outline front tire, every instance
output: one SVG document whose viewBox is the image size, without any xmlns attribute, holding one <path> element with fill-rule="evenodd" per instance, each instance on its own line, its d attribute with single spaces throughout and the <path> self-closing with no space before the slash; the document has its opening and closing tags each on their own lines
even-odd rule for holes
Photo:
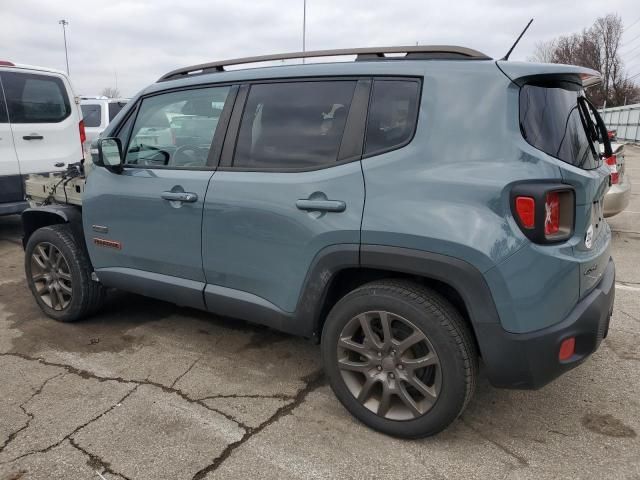
<svg viewBox="0 0 640 480">
<path fill-rule="evenodd" d="M 74 322 L 94 313 L 101 306 L 104 296 L 104 287 L 91 279 L 92 268 L 86 251 L 75 239 L 69 226 L 64 223 L 41 228 L 35 231 L 28 240 L 25 250 L 25 269 L 28 285 L 36 301 L 44 313 L 55 320 L 63 322 Z"/>
<path fill-rule="evenodd" d="M 476 383 L 478 364 L 476 348 L 470 332 L 459 312 L 444 298 L 436 292 L 419 284 L 403 280 L 382 280 L 363 285 L 343 297 L 332 309 L 324 326 L 321 345 L 324 367 L 334 393 L 349 412 L 368 426 L 389 435 L 406 438 L 419 438 L 435 434 L 443 430 L 461 414 L 472 396 Z"/>
</svg>

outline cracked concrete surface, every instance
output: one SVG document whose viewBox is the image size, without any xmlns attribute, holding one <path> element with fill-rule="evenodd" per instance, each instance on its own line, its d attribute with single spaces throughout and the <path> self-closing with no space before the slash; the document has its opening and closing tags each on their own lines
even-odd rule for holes
<svg viewBox="0 0 640 480">
<path fill-rule="evenodd" d="M 494 390 L 481 374 L 476 395 L 461 418 L 438 437 L 417 441 L 402 441 L 373 432 L 352 418 L 336 400 L 321 374 L 319 349 L 309 342 L 265 329 L 121 292 L 112 293 L 103 312 L 79 324 L 59 324 L 41 315 L 24 282 L 19 222 L 15 217 L 0 217 L 0 480 L 35 479 L 157 479 L 408 478 L 640 478 L 640 370 L 640 290 L 632 289 L 640 284 L 640 215 L 626 214 L 609 220 L 614 232 L 613 253 L 618 265 L 617 279 L 626 289 L 618 289 L 610 334 L 597 353 L 579 367 L 539 391 Z M 628 156 L 628 171 L 640 178 L 640 149 Z M 640 212 L 640 196 L 636 186 L 630 210 Z"/>
</svg>

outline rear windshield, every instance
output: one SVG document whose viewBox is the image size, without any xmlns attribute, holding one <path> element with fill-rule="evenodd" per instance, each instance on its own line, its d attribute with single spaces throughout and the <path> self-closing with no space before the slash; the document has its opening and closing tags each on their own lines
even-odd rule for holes
<svg viewBox="0 0 640 480">
<path fill-rule="evenodd" d="M 550 84 L 527 84 L 522 87 L 520 93 L 520 126 L 522 134 L 528 143 L 540 150 L 565 162 L 584 169 L 592 169 L 598 167 L 600 162 L 599 157 L 600 145 L 587 135 L 586 131 L 593 131 L 593 120 L 584 101 L 580 100 L 582 93 L 581 86 L 567 82 Z"/>
<path fill-rule="evenodd" d="M 85 127 L 98 127 L 101 125 L 102 113 L 102 108 L 100 104 L 82 104 L 81 108 L 83 115 L 83 119 Z"/>
</svg>

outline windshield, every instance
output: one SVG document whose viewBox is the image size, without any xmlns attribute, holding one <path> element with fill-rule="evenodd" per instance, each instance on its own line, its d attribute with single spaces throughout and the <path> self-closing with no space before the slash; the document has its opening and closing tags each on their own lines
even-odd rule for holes
<svg viewBox="0 0 640 480">
<path fill-rule="evenodd" d="M 528 84 L 523 86 L 520 92 L 520 126 L 523 137 L 534 147 L 565 162 L 584 169 L 598 168 L 600 162 L 598 136 L 598 129 L 595 125 L 579 85 L 567 82 L 557 83 L 550 84 Z"/>
</svg>

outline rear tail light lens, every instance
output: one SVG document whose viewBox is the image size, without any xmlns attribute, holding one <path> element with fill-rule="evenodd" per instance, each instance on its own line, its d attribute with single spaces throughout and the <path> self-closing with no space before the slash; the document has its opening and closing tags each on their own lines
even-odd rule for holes
<svg viewBox="0 0 640 480">
<path fill-rule="evenodd" d="M 534 228 L 535 224 L 535 199 L 531 197 L 523 196 L 517 196 L 515 202 L 516 212 L 524 228 L 530 229 Z"/>
<path fill-rule="evenodd" d="M 512 213 L 518 225 L 524 234 L 533 242 L 543 244 L 560 242 L 569 239 L 574 232 L 575 209 L 575 195 L 573 187 L 556 183 L 536 182 L 524 182 L 514 185 L 512 192 Z"/>
<path fill-rule="evenodd" d="M 80 120 L 79 125 L 79 131 L 82 155 L 83 160 L 85 157 L 85 150 L 86 134 L 84 122 L 83 120 Z"/>
<path fill-rule="evenodd" d="M 617 167 L 617 158 L 615 154 L 605 159 L 605 162 L 609 168 L 610 172 L 611 184 L 619 184 L 619 173 Z"/>
<path fill-rule="evenodd" d="M 546 194 L 545 209 L 544 232 L 546 236 L 554 235 L 558 233 L 560 229 L 560 197 L 558 192 L 550 192 Z"/>
<path fill-rule="evenodd" d="M 80 141 L 83 145 L 86 140 L 86 134 L 84 122 L 82 119 L 79 123 L 79 127 Z"/>
<path fill-rule="evenodd" d="M 0 66 L 15 66 L 15 64 L 11 62 L 2 60 L 0 60 Z"/>
</svg>

